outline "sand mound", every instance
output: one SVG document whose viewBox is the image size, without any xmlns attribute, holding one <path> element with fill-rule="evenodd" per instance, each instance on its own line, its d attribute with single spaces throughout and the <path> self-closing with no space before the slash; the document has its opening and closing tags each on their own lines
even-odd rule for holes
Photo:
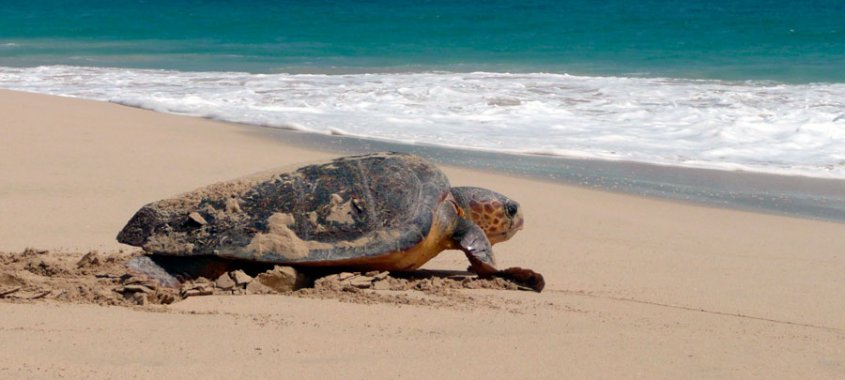
<svg viewBox="0 0 845 380">
<path fill-rule="evenodd" d="M 474 296 L 460 293 L 462 289 L 528 290 L 529 289 L 501 278 L 483 279 L 465 272 L 425 271 L 392 274 L 387 272 L 345 273 L 316 276 L 303 274 L 289 267 L 275 267 L 253 277 L 242 270 L 227 271 L 215 279 L 201 277 L 183 280 L 179 287 L 165 287 L 150 279 L 127 269 L 126 263 L 142 253 L 128 253 L 104 254 L 93 251 L 86 253 L 56 253 L 28 249 L 21 253 L 0 253 L 0 299 L 9 302 L 35 302 L 39 300 L 51 300 L 76 303 L 90 303 L 103 305 L 144 306 L 174 303 L 190 297 L 213 295 L 279 294 L 300 297 L 336 299 L 344 302 L 367 303 L 387 303 L 455 307 L 484 304 Z"/>
<path fill-rule="evenodd" d="M 93 251 L 86 254 L 52 254 L 47 251 L 39 251 L 28 249 L 21 253 L 0 253 L 0 299 L 15 301 L 29 301 L 41 299 L 51 299 L 60 301 L 93 303 L 107 305 L 128 305 L 132 303 L 116 291 L 126 271 L 123 265 L 129 255 L 105 256 Z"/>
</svg>

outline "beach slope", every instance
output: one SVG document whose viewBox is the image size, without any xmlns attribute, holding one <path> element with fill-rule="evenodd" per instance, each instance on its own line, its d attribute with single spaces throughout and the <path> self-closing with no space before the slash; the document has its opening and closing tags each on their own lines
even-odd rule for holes
<svg viewBox="0 0 845 380">
<path fill-rule="evenodd" d="M 438 296 L 414 291 L 407 296 L 432 301 L 403 304 L 387 302 L 361 303 L 277 295 L 196 297 L 162 308 L 148 309 L 51 302 L 18 303 L 0 302 L 0 378 L 105 378 L 130 374 L 142 378 L 179 377 L 416 378 L 481 376 L 499 378 L 845 378 L 845 225 L 677 203 L 505 176 L 500 174 L 447 167 L 452 184 L 489 187 L 512 197 L 522 203 L 527 227 L 510 241 L 495 246 L 500 267 L 525 266 L 545 274 L 547 286 L 543 293 L 461 289 L 459 298 L 438 302 Z M 131 250 L 113 238 L 133 212 L 145 203 L 220 181 L 275 167 L 328 158 L 334 154 L 296 147 L 262 134 L 261 129 L 135 109 L 113 104 L 0 90 L 0 251 L 17 252 L 32 246 L 52 253 Z M 431 269 L 464 270 L 467 264 L 461 252 L 445 252 L 425 267 Z"/>
</svg>

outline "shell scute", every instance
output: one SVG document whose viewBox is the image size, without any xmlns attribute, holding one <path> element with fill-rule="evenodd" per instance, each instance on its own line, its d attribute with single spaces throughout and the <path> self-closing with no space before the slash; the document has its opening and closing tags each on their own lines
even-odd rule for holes
<svg viewBox="0 0 845 380">
<path fill-rule="evenodd" d="M 168 255 L 209 255 L 268 262 L 319 262 L 381 255 L 406 249 L 420 242 L 430 230 L 434 211 L 449 191 L 448 178 L 435 166 L 416 156 L 396 153 L 380 153 L 370 155 L 343 157 L 321 165 L 310 165 L 291 172 L 272 173 L 256 180 L 216 184 L 176 198 L 153 203 L 146 206 L 133 217 L 118 237 L 122 242 L 142 246 L 149 241 L 164 241 L 162 237 L 174 238 L 173 247 L 192 246 L 191 250 L 166 250 L 167 245 L 158 244 L 154 253 Z M 184 222 L 190 213 L 196 213 L 208 223 L 204 224 Z"/>
</svg>

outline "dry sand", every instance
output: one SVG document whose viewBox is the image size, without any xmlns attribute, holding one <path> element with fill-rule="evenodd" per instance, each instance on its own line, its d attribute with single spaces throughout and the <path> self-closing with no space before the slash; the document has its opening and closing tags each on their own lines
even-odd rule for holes
<svg viewBox="0 0 845 380">
<path fill-rule="evenodd" d="M 102 306 L 93 295 L 62 298 L 55 294 L 0 299 L 0 378 L 210 377 L 351 378 L 414 378 L 482 376 L 500 378 L 845 378 L 845 225 L 695 206 L 597 191 L 456 168 L 444 168 L 454 184 L 491 187 L 522 202 L 527 228 L 496 248 L 500 267 L 525 266 L 545 274 L 547 286 L 543 293 L 495 289 L 451 289 L 445 292 L 410 290 L 378 290 L 373 297 L 258 295 L 192 297 L 167 306 Z M 57 279 L 62 274 L 50 272 L 51 262 L 64 260 L 71 269 L 81 254 L 93 249 L 118 257 L 134 251 L 115 242 L 116 233 L 141 204 L 212 183 L 279 166 L 331 157 L 328 153 L 297 148 L 267 137 L 254 128 L 150 112 L 104 103 L 0 91 L 0 251 L 18 253 L 4 258 L 1 289 L 12 289 L 14 273 Z M 462 271 L 467 263 L 460 252 L 445 252 L 425 268 Z M 45 265 L 21 257 L 26 247 L 49 250 Z"/>
</svg>

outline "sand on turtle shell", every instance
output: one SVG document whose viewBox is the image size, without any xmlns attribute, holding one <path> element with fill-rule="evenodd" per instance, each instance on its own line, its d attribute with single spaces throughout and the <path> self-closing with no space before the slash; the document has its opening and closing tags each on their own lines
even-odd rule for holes
<svg viewBox="0 0 845 380">
<path fill-rule="evenodd" d="M 128 261 L 142 252 L 104 254 L 94 251 L 86 253 L 58 253 L 28 249 L 18 253 L 0 253 L 0 301 L 13 302 L 35 302 L 46 300 L 75 303 L 150 307 L 154 308 L 195 296 L 216 295 L 277 294 L 299 297 L 336 299 L 342 302 L 377 303 L 462 308 L 482 306 L 499 308 L 494 302 L 462 291 L 468 289 L 525 290 L 521 286 L 500 278 L 482 279 L 465 272 L 445 272 L 421 271 L 391 274 L 387 272 L 345 273 L 331 274 L 308 280 L 311 286 L 293 291 L 280 292 L 263 285 L 241 271 L 229 271 L 230 279 L 212 279 L 200 278 L 185 280 L 179 289 L 160 286 L 155 282 L 132 273 L 125 267 Z"/>
<path fill-rule="evenodd" d="M 244 249 L 248 251 L 257 253 L 260 255 L 266 252 L 277 252 L 289 259 L 299 259 L 307 256 L 309 252 L 309 248 L 308 244 L 297 236 L 289 227 L 295 223 L 294 217 L 286 213 L 275 213 L 268 218 L 267 225 L 269 230 L 265 233 L 256 233 L 249 244 Z"/>
</svg>

